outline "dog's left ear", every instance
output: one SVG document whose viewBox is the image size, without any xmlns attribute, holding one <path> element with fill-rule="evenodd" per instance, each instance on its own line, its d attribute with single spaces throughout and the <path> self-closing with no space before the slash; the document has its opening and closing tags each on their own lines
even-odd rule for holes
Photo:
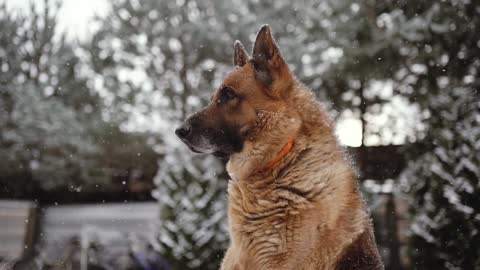
<svg viewBox="0 0 480 270">
<path fill-rule="evenodd" d="M 243 66 L 249 61 L 250 57 L 246 51 L 244 47 L 240 41 L 236 40 L 234 43 L 234 66 L 238 66 L 241 67 Z"/>
<path fill-rule="evenodd" d="M 257 35 L 253 50 L 252 57 L 254 65 L 256 72 L 256 77 L 266 86 L 270 86 L 276 78 L 279 78 L 283 72 L 288 69 L 285 63 L 278 47 L 271 33 L 270 27 L 267 25 L 263 25 L 260 29 Z"/>
</svg>

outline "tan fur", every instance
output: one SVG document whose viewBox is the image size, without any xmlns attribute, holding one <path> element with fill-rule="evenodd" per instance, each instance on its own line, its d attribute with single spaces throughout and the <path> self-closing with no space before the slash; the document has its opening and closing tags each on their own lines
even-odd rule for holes
<svg viewBox="0 0 480 270">
<path fill-rule="evenodd" d="M 258 90 L 248 99 L 260 103 L 253 105 L 259 113 L 257 122 L 267 119 L 260 130 L 251 131 L 256 136 L 247 140 L 242 151 L 231 156 L 227 166 L 227 170 L 232 179 L 228 186 L 229 202 L 229 223 L 231 243 L 223 262 L 222 269 L 335 269 L 340 255 L 360 234 L 371 230 L 371 224 L 357 186 L 353 171 L 346 159 L 343 149 L 339 147 L 333 134 L 333 126 L 325 112 L 314 98 L 312 92 L 293 79 L 286 82 L 289 94 L 281 102 L 267 103 L 258 97 Z M 290 137 L 300 127 L 293 149 L 271 171 L 263 172 L 262 169 L 269 160 L 273 159 Z M 257 89 L 251 86 L 247 87 L 237 84 L 250 82 L 241 73 L 238 79 L 234 71 L 225 81 L 226 84 L 234 84 L 236 89 Z M 242 73 L 251 74 L 247 65 Z M 272 108 L 263 108 L 267 104 Z"/>
<path fill-rule="evenodd" d="M 260 136 L 246 143 L 242 152 L 232 155 L 227 165 L 228 172 L 232 179 L 228 187 L 229 201 L 229 223 L 231 242 L 221 269 L 333 269 L 341 252 L 361 234 L 371 226 L 362 201 L 352 169 L 345 159 L 343 151 L 337 144 L 332 131 L 332 125 L 318 103 L 314 101 L 311 93 L 295 81 L 295 95 L 285 105 L 283 112 L 265 113 L 269 120 Z M 263 172 L 262 168 L 276 154 L 298 126 L 301 126 L 293 148 L 272 171 Z M 293 108 L 295 116 L 290 117 L 288 108 Z"/>
<path fill-rule="evenodd" d="M 243 150 L 230 155 L 226 170 L 231 178 L 228 188 L 228 206 L 229 228 L 231 242 L 222 264 L 223 270 L 291 269 L 383 269 L 373 237 L 371 224 L 365 205 L 359 192 L 354 172 L 342 147 L 338 146 L 333 131 L 333 124 L 326 113 L 315 99 L 313 93 L 294 78 L 281 56 L 268 27 L 263 27 L 257 37 L 252 60 L 236 41 L 234 62 L 240 65 L 226 77 L 221 87 L 215 92 L 209 105 L 199 113 L 208 126 L 216 128 L 220 123 L 238 126 L 244 137 Z M 273 168 L 265 170 L 265 165 L 275 157 L 293 134 L 298 131 L 293 147 Z M 218 102 L 222 87 L 230 87 L 239 97 L 227 103 Z"/>
</svg>

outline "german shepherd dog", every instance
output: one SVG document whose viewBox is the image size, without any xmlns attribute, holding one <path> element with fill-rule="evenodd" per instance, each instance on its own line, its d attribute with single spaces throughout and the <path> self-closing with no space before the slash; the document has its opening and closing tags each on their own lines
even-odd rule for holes
<svg viewBox="0 0 480 270">
<path fill-rule="evenodd" d="M 214 92 L 208 106 L 188 118 L 175 132 L 193 152 L 220 155 L 228 158 L 227 171 L 231 179 L 228 186 L 228 208 L 230 244 L 222 263 L 221 269 L 229 270 L 284 269 L 383 269 L 383 265 L 377 249 L 368 212 L 359 190 L 355 175 L 343 149 L 337 144 L 330 118 L 315 99 L 314 93 L 294 78 L 271 34 L 269 26 L 265 25 L 258 32 L 251 57 L 238 40 L 234 44 L 234 70 L 227 74 L 222 84 Z"/>
</svg>

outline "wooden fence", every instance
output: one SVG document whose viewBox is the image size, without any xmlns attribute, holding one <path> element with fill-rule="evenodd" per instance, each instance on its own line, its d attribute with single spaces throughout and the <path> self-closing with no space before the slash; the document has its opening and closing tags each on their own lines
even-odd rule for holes
<svg viewBox="0 0 480 270">
<path fill-rule="evenodd" d="M 36 217 L 36 206 L 33 202 L 25 201 L 0 200 L 0 259 L 4 259 L 1 261 L 12 261 L 29 255 L 33 252 L 34 232 Z"/>
</svg>

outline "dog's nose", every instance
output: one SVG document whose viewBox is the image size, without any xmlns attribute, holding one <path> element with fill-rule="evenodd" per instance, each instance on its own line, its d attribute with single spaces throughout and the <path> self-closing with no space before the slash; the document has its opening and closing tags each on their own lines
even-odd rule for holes
<svg viewBox="0 0 480 270">
<path fill-rule="evenodd" d="M 175 134 L 179 137 L 183 139 L 187 138 L 192 132 L 192 126 L 190 124 L 186 123 L 185 123 L 175 130 Z"/>
</svg>

